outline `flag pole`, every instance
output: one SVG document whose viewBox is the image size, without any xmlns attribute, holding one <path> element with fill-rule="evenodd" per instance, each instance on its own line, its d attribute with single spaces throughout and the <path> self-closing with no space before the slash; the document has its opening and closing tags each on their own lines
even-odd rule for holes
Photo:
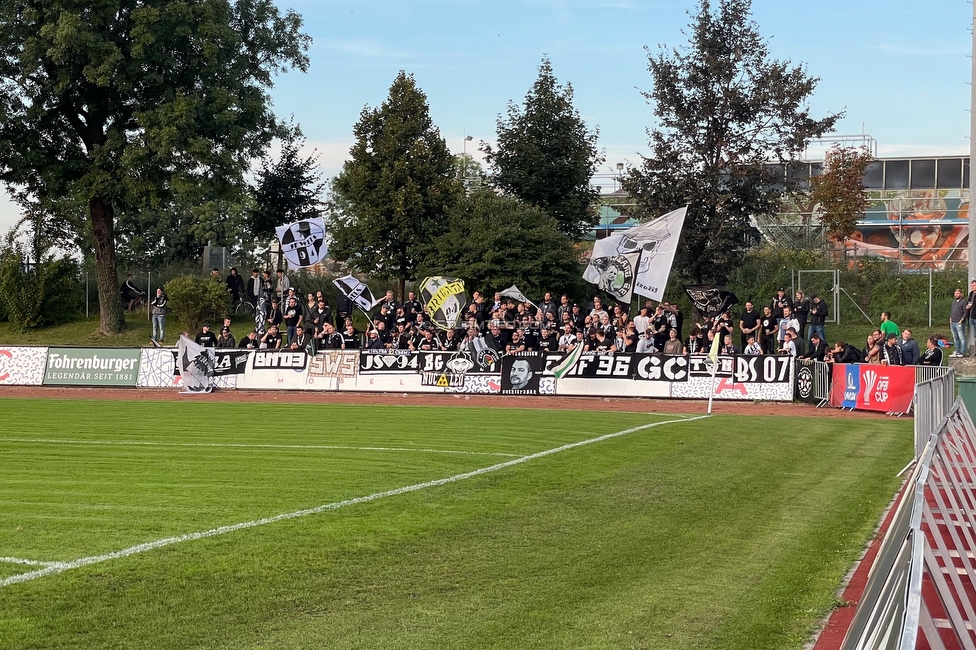
<svg viewBox="0 0 976 650">
<path fill-rule="evenodd" d="M 707 410 L 707 415 L 712 413 L 713 400 L 716 390 L 716 379 L 718 363 L 719 341 L 719 334 L 717 329 L 713 329 L 713 342 L 708 357 L 711 362 L 711 387 Z"/>
</svg>

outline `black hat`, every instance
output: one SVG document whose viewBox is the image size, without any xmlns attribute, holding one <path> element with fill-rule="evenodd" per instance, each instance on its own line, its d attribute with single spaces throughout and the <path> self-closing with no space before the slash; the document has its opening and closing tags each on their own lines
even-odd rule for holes
<svg viewBox="0 0 976 650">
<path fill-rule="evenodd" d="M 226 326 L 225 326 L 220 330 L 223 332 L 229 332 L 230 330 L 230 328 Z"/>
<path fill-rule="evenodd" d="M 203 323 L 202 328 L 209 328 L 211 327 L 210 323 Z"/>
<path fill-rule="evenodd" d="M 785 294 L 785 288 L 783 287 L 781 287 L 776 291 L 780 292 L 784 292 Z"/>
</svg>

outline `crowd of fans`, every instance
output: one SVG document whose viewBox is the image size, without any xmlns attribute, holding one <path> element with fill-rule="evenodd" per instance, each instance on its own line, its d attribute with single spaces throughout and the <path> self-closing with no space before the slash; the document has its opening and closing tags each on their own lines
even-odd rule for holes
<svg viewBox="0 0 976 650">
<path fill-rule="evenodd" d="M 717 316 L 694 318 L 685 337 L 685 317 L 677 304 L 665 301 L 655 304 L 648 299 L 633 318 L 619 305 L 606 305 L 599 295 L 584 303 L 574 302 L 565 294 L 557 300 L 548 291 L 539 303 L 521 302 L 496 292 L 490 300 L 476 291 L 453 328 L 444 329 L 431 322 L 415 292 L 409 292 L 402 305 L 389 290 L 372 312 L 366 332 L 358 331 L 353 322 L 353 304 L 341 294 L 334 310 L 321 291 L 301 295 L 281 269 L 273 281 L 270 272 L 254 270 L 246 282 L 233 268 L 225 283 L 234 300 L 250 300 L 256 307 L 255 328 L 238 342 L 231 332 L 231 321 L 226 319 L 218 335 L 205 327 L 196 339 L 201 345 L 250 349 L 299 349 L 311 354 L 324 349 L 340 349 L 456 351 L 467 345 L 479 350 L 489 348 L 501 354 L 531 351 L 572 351 L 582 345 L 585 351 L 655 353 L 671 355 L 707 355 L 717 336 L 721 355 L 790 355 L 799 359 L 844 363 L 875 363 L 893 365 L 941 365 L 943 358 L 937 337 L 929 337 L 922 351 L 909 329 L 899 329 L 887 312 L 882 313 L 880 327 L 867 336 L 863 349 L 841 340 L 828 345 L 825 324 L 829 314 L 828 304 L 816 295 L 808 298 L 800 291 L 791 299 L 781 287 L 769 302 L 758 309 L 753 301 L 746 301 L 736 320 L 729 309 Z M 976 297 L 975 281 L 969 303 Z"/>
</svg>

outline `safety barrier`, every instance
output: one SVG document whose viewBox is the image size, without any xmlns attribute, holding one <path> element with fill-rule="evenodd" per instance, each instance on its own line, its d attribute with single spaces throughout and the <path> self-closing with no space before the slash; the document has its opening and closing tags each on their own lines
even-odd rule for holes
<svg viewBox="0 0 976 650">
<path fill-rule="evenodd" d="M 915 457 L 919 458 L 929 437 L 937 428 L 952 407 L 955 394 L 955 374 L 952 368 L 939 367 L 935 368 L 926 368 L 920 367 L 919 370 L 933 371 L 932 370 L 942 371 L 937 373 L 928 372 L 923 374 L 931 375 L 930 379 L 918 381 L 915 386 L 913 399 L 914 421 Z"/>
<path fill-rule="evenodd" d="M 936 650 L 950 648 L 976 648 L 973 626 L 976 622 L 976 521 L 976 429 L 962 401 L 958 398 L 927 439 L 899 502 L 842 645 L 842 650 L 914 650 L 921 641 Z"/>
</svg>

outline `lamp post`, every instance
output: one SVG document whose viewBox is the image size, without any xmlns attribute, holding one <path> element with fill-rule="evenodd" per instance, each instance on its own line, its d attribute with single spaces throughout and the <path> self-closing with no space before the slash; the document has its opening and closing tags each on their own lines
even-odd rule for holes
<svg viewBox="0 0 976 650">
<path fill-rule="evenodd" d="M 971 57 L 971 98 L 970 115 L 971 119 L 970 140 L 969 218 L 968 263 L 969 280 L 976 279 L 976 235 L 976 210 L 974 210 L 974 192 L 976 192 L 976 145 L 976 59 Z M 973 3 L 972 39 L 972 56 L 976 57 L 976 3 Z"/>
</svg>

